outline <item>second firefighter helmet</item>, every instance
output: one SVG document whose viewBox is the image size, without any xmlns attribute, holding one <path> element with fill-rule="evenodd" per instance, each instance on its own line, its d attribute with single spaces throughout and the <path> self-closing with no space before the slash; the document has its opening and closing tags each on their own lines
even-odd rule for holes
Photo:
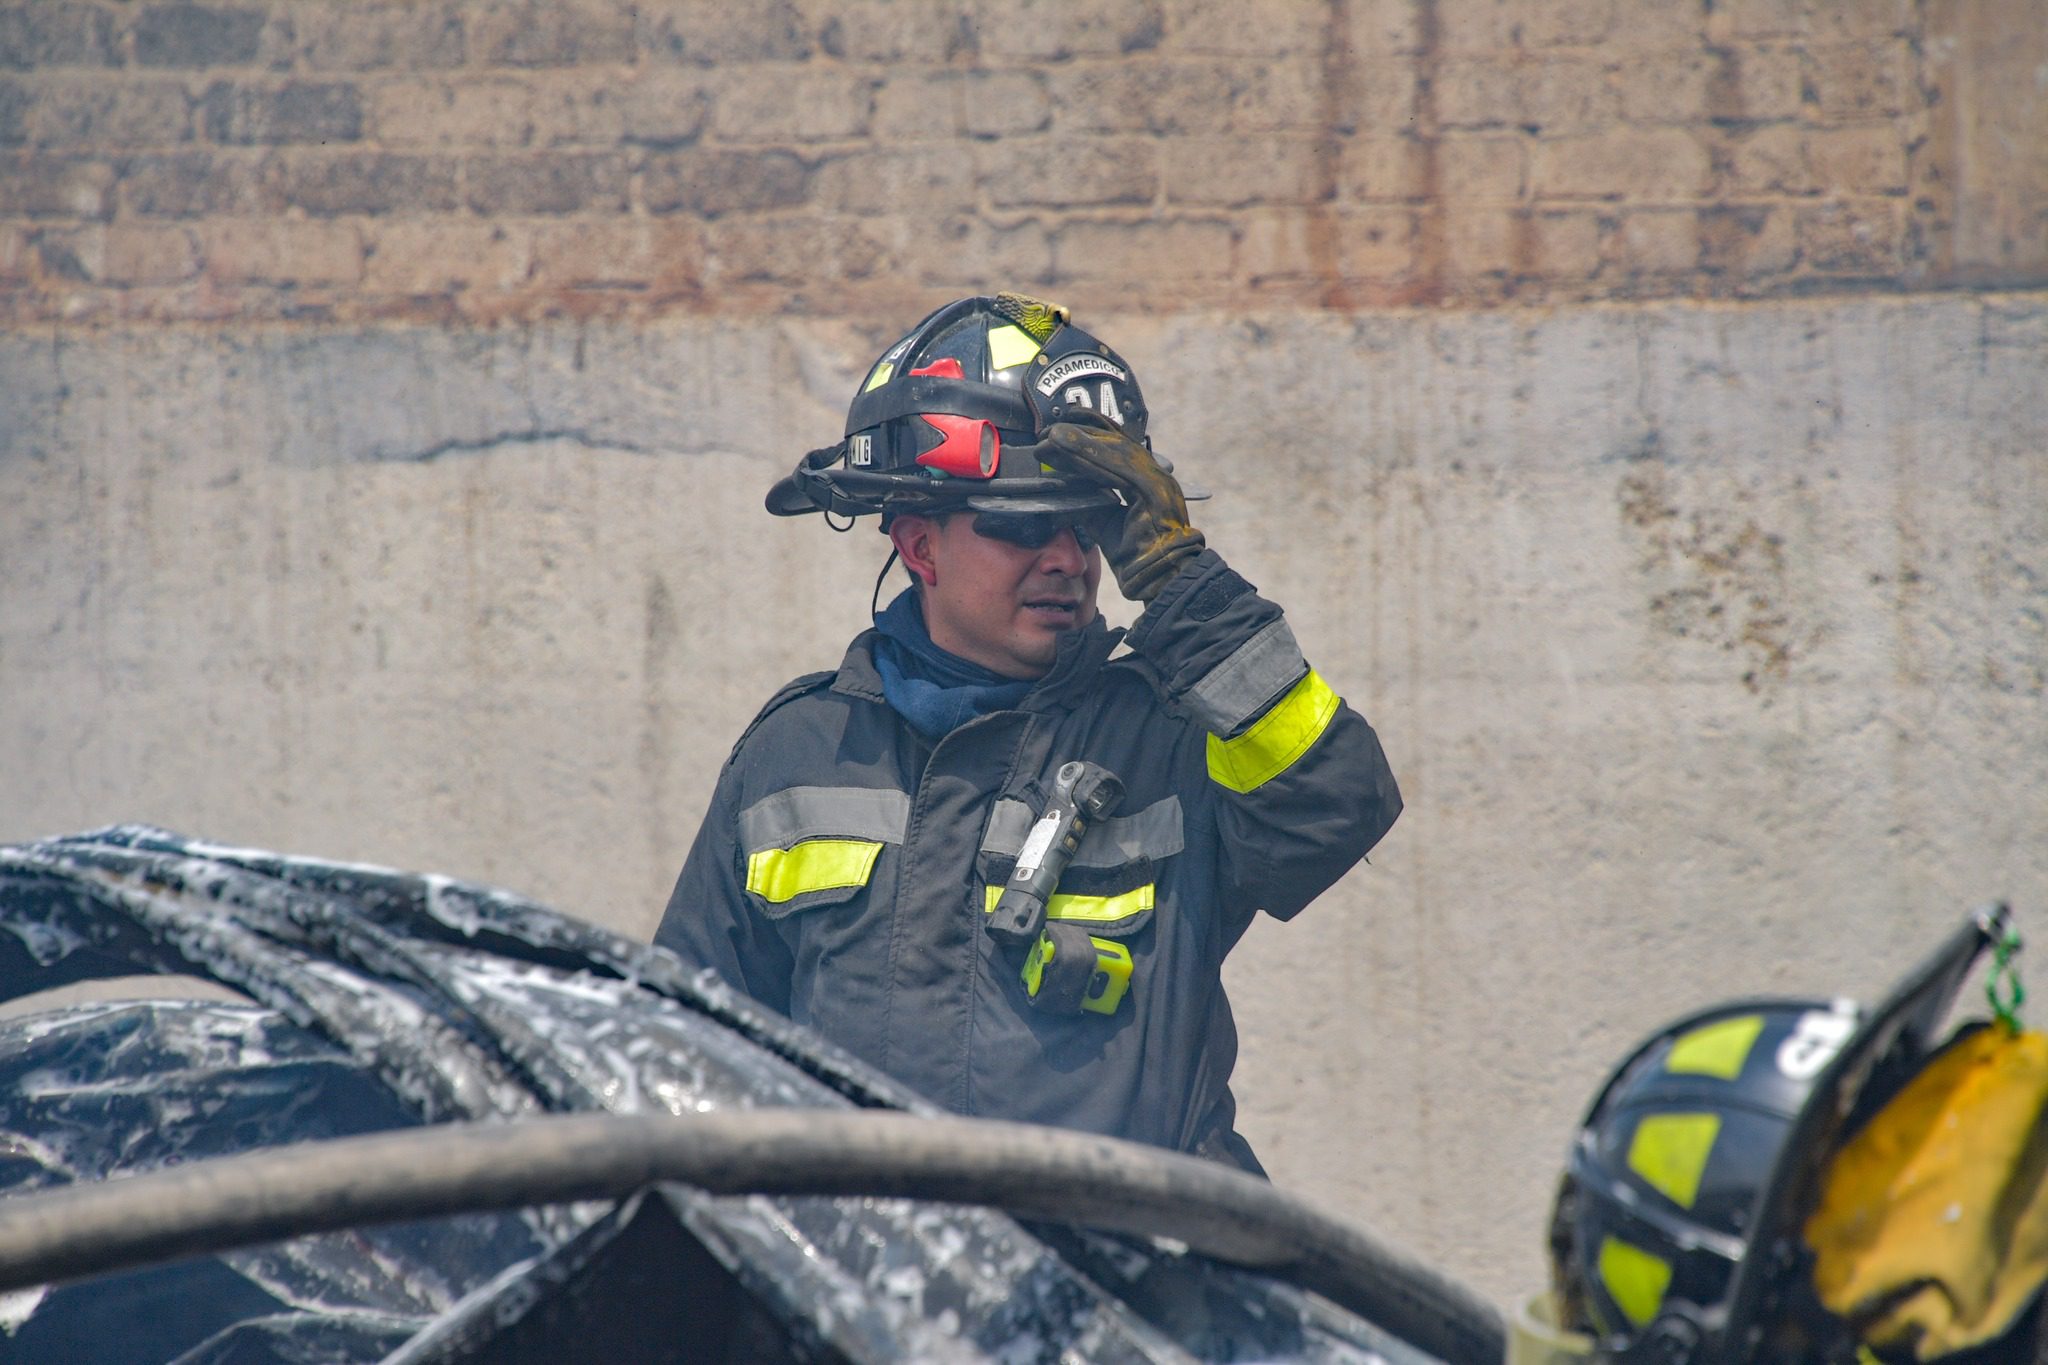
<svg viewBox="0 0 2048 1365">
<path fill-rule="evenodd" d="M 1082 512 L 1119 506 L 1116 496 L 1097 483 L 1058 472 L 1040 460 L 1037 447 L 1051 424 L 1075 420 L 1113 423 L 1141 442 L 1146 439 L 1147 410 L 1136 378 L 1121 355 L 1072 322 L 1067 309 L 1014 293 L 958 299 L 927 316 L 871 364 L 850 406 L 842 442 L 810 453 L 769 492 L 767 507 L 778 516 L 827 511 L 849 516 L 949 507 L 984 510 Z"/>
<path fill-rule="evenodd" d="M 1597 1337 L 1604 1355 L 1623 1360 L 1685 1360 L 1700 1337 L 1713 1334 L 1725 1316 L 1737 1269 L 1753 1248 L 1762 1201 L 1816 1081 L 1858 1029 L 1859 1015 L 1853 1002 L 1757 1001 L 1717 1007 L 1663 1029 L 1636 1050 L 1604 1087 L 1576 1136 L 1551 1224 L 1553 1272 L 1563 1323 Z"/>
<path fill-rule="evenodd" d="M 1845 1362 L 1862 1358 L 1853 1325 L 1825 1311 L 1814 1290 L 1807 1221 L 1823 1195 L 1832 1155 L 1927 1063 L 1965 977 L 1986 948 L 2013 942 L 2008 911 L 2001 904 L 1974 912 L 1875 1006 L 1861 1011 L 1850 1001 L 1750 1000 L 1703 1010 L 1660 1031 L 1635 1050 L 1603 1087 L 1575 1136 L 1552 1219 L 1551 1247 L 1559 1325 L 1596 1337 L 1595 1354 L 1618 1365 L 1756 1365 L 1760 1362 Z"/>
</svg>

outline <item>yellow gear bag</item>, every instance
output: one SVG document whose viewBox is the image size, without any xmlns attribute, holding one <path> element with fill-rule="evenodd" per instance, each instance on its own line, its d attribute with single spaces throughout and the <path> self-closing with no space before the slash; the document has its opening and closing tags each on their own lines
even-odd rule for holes
<svg viewBox="0 0 2048 1365">
<path fill-rule="evenodd" d="M 1805 1226 L 1806 1241 L 1816 1254 L 1815 1287 L 1822 1304 L 1851 1323 L 1866 1343 L 1926 1361 L 1994 1339 L 2025 1309 L 2048 1275 L 2048 1052 L 2048 1037 L 1992 1024 L 1952 1041 L 1832 1158 L 1824 1175 L 1819 1205 Z"/>
</svg>

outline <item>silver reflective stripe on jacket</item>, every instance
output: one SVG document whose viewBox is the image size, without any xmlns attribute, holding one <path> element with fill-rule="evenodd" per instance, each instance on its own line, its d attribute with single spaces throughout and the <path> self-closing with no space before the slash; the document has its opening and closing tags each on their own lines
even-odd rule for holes
<svg viewBox="0 0 2048 1365">
<path fill-rule="evenodd" d="M 1285 619 L 1276 619 L 1253 635 L 1193 685 L 1186 694 L 1185 701 L 1211 734 L 1228 739 L 1307 674 L 1308 667 Z"/>
<path fill-rule="evenodd" d="M 823 837 L 870 840 L 900 845 L 905 839 L 912 799 L 902 791 L 882 788 L 803 786 L 785 789 L 754 804 L 738 814 L 738 829 L 742 848 L 749 851 L 788 847 L 802 840 Z"/>
<path fill-rule="evenodd" d="M 1180 798 L 1170 795 L 1137 812 L 1100 822 L 1090 828 L 1070 865 L 1088 868 L 1114 868 L 1130 863 L 1142 857 L 1157 862 L 1182 851 L 1185 846 Z M 996 803 L 981 850 L 992 855 L 1016 856 L 1037 816 L 1024 802 L 1005 798 Z"/>
</svg>

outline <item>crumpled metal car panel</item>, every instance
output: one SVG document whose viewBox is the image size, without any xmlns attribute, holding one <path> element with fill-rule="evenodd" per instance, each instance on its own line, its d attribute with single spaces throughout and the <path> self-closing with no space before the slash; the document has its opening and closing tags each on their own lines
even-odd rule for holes
<svg viewBox="0 0 2048 1365">
<path fill-rule="evenodd" d="M 410 1126 L 419 1121 L 386 1086 L 334 1045 L 267 1008 L 214 1001 L 88 1004 L 0 1024 L 0 1151 L 0 1195 L 138 1172 L 233 1151 Z M 530 1259 L 551 1243 L 529 1215 L 475 1215 L 359 1229 L 347 1237 L 319 1237 L 225 1254 L 217 1265 L 171 1266 L 120 1278 L 125 1284 L 78 1284 L 16 1296 L 1 1314 L 0 1358 L 158 1361 L 213 1358 L 238 1341 L 235 1353 L 245 1359 L 255 1338 L 274 1343 L 264 1355 L 285 1358 L 284 1345 L 334 1358 L 379 1358 L 498 1270 Z"/>
<path fill-rule="evenodd" d="M 0 1077 L 38 1076 L 42 1099 L 0 1112 L 1 1179 L 24 1187 L 377 1127 L 575 1111 L 696 1113 L 761 1106 L 930 1108 L 900 1086 L 657 950 L 506 893 L 438 877 L 211 846 L 147 827 L 129 826 L 0 850 L 0 993 L 10 998 L 62 981 L 146 971 L 199 973 L 245 993 L 258 1003 L 88 1007 L 0 1026 Z M 785 1329 L 793 1357 L 867 1360 L 1427 1360 L 1359 1319 L 1276 1282 L 1141 1241 L 1025 1226 L 997 1212 L 886 1199 L 719 1197 L 672 1185 L 660 1192 L 680 1224 Z M 494 1300 L 503 1304 L 608 1214 L 602 1203 L 365 1230 L 231 1255 L 210 1263 L 257 1292 L 235 1323 L 195 1325 L 187 1359 L 371 1358 L 426 1341 Z M 0 1341 L 30 1342 L 39 1318 L 77 1297 L 132 1295 L 159 1270 L 86 1282 L 44 1294 Z"/>
</svg>

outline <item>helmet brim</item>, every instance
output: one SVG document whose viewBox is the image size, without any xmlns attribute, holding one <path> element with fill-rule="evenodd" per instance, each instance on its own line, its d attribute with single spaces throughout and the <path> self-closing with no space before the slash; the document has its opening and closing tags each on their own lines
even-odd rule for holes
<svg viewBox="0 0 2048 1365">
<path fill-rule="evenodd" d="M 961 510 L 1075 514 L 1121 509 L 1122 503 L 1115 491 L 1093 482 L 1064 477 L 1001 478 L 983 481 L 952 480 L 906 486 L 902 481 L 864 472 L 812 467 L 807 456 L 797 469 L 775 482 L 764 499 L 766 508 L 772 515 L 788 517 L 827 510 L 854 517 L 885 512 L 938 512 Z"/>
<path fill-rule="evenodd" d="M 765 499 L 766 509 L 775 516 L 788 517 L 823 511 L 799 485 L 794 474 L 782 476 L 770 489 Z"/>
<path fill-rule="evenodd" d="M 1069 484 L 1027 490 L 982 492 L 962 497 L 904 497 L 892 500 L 896 511 L 915 511 L 921 505 L 932 510 L 963 508 L 980 511 L 1008 511 L 1032 513 L 1078 513 L 1121 508 L 1122 503 L 1115 493 L 1099 486 L 1077 487 Z M 801 516 L 827 510 L 812 499 L 793 473 L 776 481 L 765 498 L 766 510 L 777 517 Z M 884 510 L 878 506 L 846 506 L 845 515 L 870 515 Z M 1206 490 L 1184 487 L 1184 496 L 1191 502 L 1208 498 Z M 1050 481 L 1032 481 L 1052 485 Z"/>
<path fill-rule="evenodd" d="M 975 511 L 999 511 L 1023 513 L 1083 513 L 1122 509 L 1122 503 L 1113 491 L 1099 486 L 1077 487 L 1070 485 L 1064 488 L 1051 488 L 1043 491 L 989 492 L 970 495 L 956 504 Z"/>
</svg>

